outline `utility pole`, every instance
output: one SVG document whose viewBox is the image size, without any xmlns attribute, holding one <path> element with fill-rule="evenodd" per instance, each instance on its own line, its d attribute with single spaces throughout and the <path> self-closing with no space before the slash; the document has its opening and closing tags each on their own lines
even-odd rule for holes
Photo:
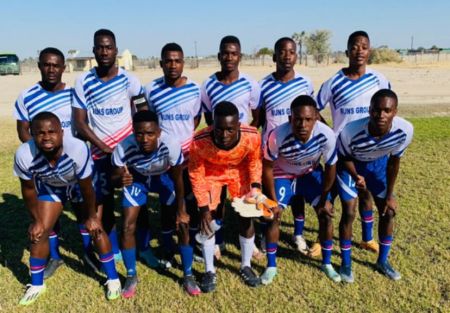
<svg viewBox="0 0 450 313">
<path fill-rule="evenodd" d="M 413 46 L 414 42 L 414 36 L 411 36 L 411 50 L 415 49 L 413 48 L 414 44 Z"/>
<path fill-rule="evenodd" d="M 197 69 L 199 65 L 198 61 L 197 48 L 197 41 L 194 41 L 195 57 L 196 63 L 196 67 Z"/>
</svg>

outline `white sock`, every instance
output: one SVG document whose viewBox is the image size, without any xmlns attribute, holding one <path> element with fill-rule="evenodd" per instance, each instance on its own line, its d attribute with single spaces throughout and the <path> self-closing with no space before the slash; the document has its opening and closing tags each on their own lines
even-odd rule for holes
<svg viewBox="0 0 450 313">
<path fill-rule="evenodd" d="M 202 245 L 202 252 L 205 264 L 205 272 L 210 272 L 215 273 L 214 260 L 215 240 L 215 236 L 212 236 L 212 237 L 206 240 Z"/>
<path fill-rule="evenodd" d="M 254 235 L 250 238 L 246 238 L 240 235 L 239 234 L 239 239 L 241 251 L 241 268 L 247 267 L 245 266 L 251 267 L 251 260 L 253 252 L 254 244 L 254 240 L 255 236 Z"/>
</svg>

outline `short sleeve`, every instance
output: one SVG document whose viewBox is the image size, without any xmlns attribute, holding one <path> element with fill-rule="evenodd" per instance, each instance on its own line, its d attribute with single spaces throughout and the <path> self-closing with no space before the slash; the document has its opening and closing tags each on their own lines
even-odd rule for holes
<svg viewBox="0 0 450 313">
<path fill-rule="evenodd" d="M 93 163 L 89 149 L 86 143 L 79 141 L 80 148 L 76 150 L 78 150 L 76 164 L 75 173 L 78 179 L 84 179 L 88 177 L 92 174 Z"/>
<path fill-rule="evenodd" d="M 124 167 L 125 165 L 124 154 L 124 150 L 123 143 L 119 143 L 115 148 L 113 151 L 111 159 L 112 165 L 116 166 L 117 167 Z"/>
<path fill-rule="evenodd" d="M 259 108 L 260 104 L 261 89 L 259 85 L 256 81 L 252 80 L 251 81 L 251 87 L 250 100 L 249 105 L 252 110 Z"/>
<path fill-rule="evenodd" d="M 318 110 L 320 111 L 324 109 L 331 100 L 332 94 L 330 88 L 331 80 L 327 81 L 328 82 L 323 83 L 320 89 L 316 99 L 317 105 Z"/>
<path fill-rule="evenodd" d="M 72 106 L 75 108 L 84 109 L 82 110 L 87 110 L 87 105 L 84 91 L 83 86 L 84 75 L 83 75 L 79 77 L 78 77 L 75 82 L 75 86 L 73 92 L 74 97 L 74 101 L 72 102 Z"/>
<path fill-rule="evenodd" d="M 391 154 L 392 155 L 396 157 L 401 157 L 403 156 L 406 149 L 410 144 L 412 142 L 413 134 L 413 128 L 412 124 L 406 121 L 404 121 L 405 123 L 403 124 L 401 129 L 403 130 L 406 136 L 404 142 L 394 149 Z"/>
<path fill-rule="evenodd" d="M 29 154 L 30 148 L 29 144 L 31 143 L 27 142 L 21 145 L 17 150 L 15 154 L 14 161 L 14 167 L 13 169 L 14 175 L 24 180 L 30 180 L 34 177 L 29 169 L 32 161 L 32 157 L 30 153 Z"/>
<path fill-rule="evenodd" d="M 23 94 L 20 94 L 15 103 L 14 108 L 14 113 L 13 113 L 16 120 L 25 121 L 30 122 L 30 119 L 28 111 L 25 106 Z"/>
<path fill-rule="evenodd" d="M 335 135 L 332 129 L 327 126 L 323 124 L 321 125 L 324 130 L 323 132 L 326 138 L 326 142 L 324 147 L 323 156 L 325 164 L 330 165 L 334 165 L 337 161 L 336 139 Z"/>
<path fill-rule="evenodd" d="M 201 97 L 201 101 L 202 111 L 205 112 L 212 112 L 211 102 L 206 90 L 207 85 L 210 80 L 211 79 L 207 79 L 202 85 L 200 91 Z"/>
<path fill-rule="evenodd" d="M 128 93 L 130 98 L 140 95 L 144 94 L 144 89 L 139 81 L 135 76 L 131 75 L 128 74 L 129 85 L 128 88 Z"/>
</svg>

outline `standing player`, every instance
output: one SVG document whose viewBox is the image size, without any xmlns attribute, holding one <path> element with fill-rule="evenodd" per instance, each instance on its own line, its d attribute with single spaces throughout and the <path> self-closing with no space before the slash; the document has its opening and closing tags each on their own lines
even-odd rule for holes
<svg viewBox="0 0 450 313">
<path fill-rule="evenodd" d="M 267 76 L 259 82 L 261 89 L 260 107 L 261 111 L 260 117 L 260 123 L 263 127 L 263 146 L 267 144 L 268 134 L 276 127 L 287 122 L 290 115 L 290 107 L 293 100 L 300 95 L 306 95 L 313 96 L 314 92 L 312 83 L 309 78 L 298 73 L 294 69 L 297 59 L 297 54 L 296 43 L 290 37 L 282 37 L 275 42 L 273 60 L 276 64 L 276 71 Z M 293 202 L 292 211 L 294 222 L 294 233 L 293 240 L 296 246 L 297 250 L 304 254 L 308 253 L 308 247 L 303 237 L 304 215 L 304 203 L 303 198 Z"/>
<path fill-rule="evenodd" d="M 114 193 L 110 182 L 111 164 L 111 154 L 115 146 L 122 140 L 131 134 L 132 128 L 131 118 L 133 110 L 142 108 L 146 105 L 142 87 L 137 79 L 124 70 L 115 66 L 118 50 L 116 44 L 115 35 L 109 30 L 101 29 L 95 32 L 93 52 L 98 66 L 83 74 L 76 80 L 75 87 L 74 117 L 75 129 L 78 135 L 85 140 L 91 143 L 94 162 L 96 196 L 99 207 L 98 213 L 102 218 L 105 228 L 109 235 L 116 258 L 120 258 L 120 254 L 114 220 Z"/>
<path fill-rule="evenodd" d="M 263 180 L 265 189 L 269 197 L 276 198 L 283 209 L 297 201 L 294 195 L 300 196 L 313 206 L 319 219 L 319 238 L 322 249 L 322 269 L 327 276 L 337 283 L 341 280 L 340 275 L 336 272 L 331 264 L 331 257 L 333 241 L 333 229 L 332 218 L 335 212 L 330 201 L 330 191 L 335 180 L 337 159 L 336 152 L 336 140 L 333 131 L 327 126 L 317 120 L 318 116 L 315 99 L 307 95 L 301 95 L 294 99 L 290 107 L 290 116 L 289 121 L 279 126 L 270 132 L 267 144 L 264 150 L 263 173 Z M 276 253 L 279 234 L 279 217 L 269 224 L 266 247 L 268 260 L 268 266 L 262 277 L 263 284 L 271 283 L 276 274 Z M 321 156 L 325 164 L 324 171 L 320 163 Z"/>
<path fill-rule="evenodd" d="M 183 76 L 184 60 L 184 55 L 181 46 L 175 43 L 168 43 L 162 48 L 160 65 L 163 71 L 163 77 L 157 78 L 145 87 L 145 94 L 150 109 L 158 114 L 159 122 L 162 131 L 179 142 L 185 159 L 183 177 L 185 185 L 186 203 L 188 212 L 191 217 L 190 222 L 190 229 L 189 233 L 190 237 L 191 245 L 195 246 L 195 241 L 194 237 L 198 230 L 198 212 L 197 205 L 193 196 L 187 171 L 187 163 L 190 145 L 192 141 L 193 134 L 200 121 L 201 115 L 201 111 L 200 90 L 197 84 L 185 76 Z M 165 239 L 164 242 L 170 242 L 172 237 L 174 225 L 168 225 L 166 230 L 163 226 L 162 234 Z"/>
<path fill-rule="evenodd" d="M 349 122 L 366 117 L 369 113 L 370 100 L 374 93 L 380 89 L 386 88 L 390 89 L 390 84 L 384 76 L 376 71 L 367 67 L 368 60 L 370 55 L 370 42 L 368 34 L 363 31 L 355 31 L 348 38 L 346 55 L 349 59 L 349 66 L 340 70 L 322 85 L 317 97 L 318 107 L 321 112 L 329 103 L 331 112 L 334 132 L 338 135 Z M 367 192 L 361 191 L 359 197 L 359 206 L 362 224 L 362 237 L 361 248 L 377 253 L 379 249 L 377 242 L 373 238 L 373 215 L 372 200 Z"/>
<path fill-rule="evenodd" d="M 62 211 L 64 202 L 77 191 L 81 192 L 83 202 L 81 206 L 84 217 L 83 221 L 94 242 L 97 249 L 107 277 L 107 298 L 111 300 L 119 297 L 121 286 L 115 267 L 110 243 L 96 214 L 95 197 L 91 179 L 92 162 L 87 145 L 81 141 L 69 136 L 63 137 L 63 130 L 57 116 L 49 112 L 42 112 L 33 117 L 30 126 L 34 137 L 20 146 L 16 152 L 14 164 L 14 172 L 20 179 L 22 195 L 32 219 L 28 232 L 31 241 L 30 252 L 30 262 L 31 282 L 25 294 L 20 301 L 20 305 L 28 305 L 34 302 L 46 289 L 43 277 L 49 251 L 49 236 Z M 79 190 L 76 189 L 78 182 Z"/>
<path fill-rule="evenodd" d="M 343 280 L 350 283 L 355 281 L 351 270 L 351 247 L 352 225 L 354 218 L 358 193 L 357 189 L 366 189 L 371 193 L 379 213 L 379 234 L 380 248 L 377 263 L 377 269 L 392 280 L 397 280 L 401 278 L 400 273 L 393 269 L 387 259 L 393 239 L 394 217 L 397 211 L 397 203 L 394 193 L 394 188 L 400 165 L 400 159 L 411 142 L 413 134 L 413 126 L 405 120 L 396 116 L 398 103 L 397 95 L 389 89 L 383 89 L 376 92 L 372 97 L 368 117 L 349 123 L 341 132 L 338 139 L 338 148 L 340 168 L 338 174 L 339 195 L 343 204 L 343 214 L 340 226 L 340 237 L 342 248 L 341 255 L 342 259 L 341 274 Z"/>
<path fill-rule="evenodd" d="M 239 112 L 236 106 L 230 102 L 223 102 L 216 105 L 214 112 L 214 125 L 198 132 L 194 138 L 190 150 L 190 159 L 188 165 L 190 177 L 194 194 L 197 200 L 200 211 L 200 224 L 201 234 L 212 235 L 202 243 L 202 251 L 205 262 L 206 272 L 201 283 L 201 290 L 208 293 L 216 289 L 216 271 L 214 265 L 214 253 L 215 237 L 212 225 L 213 220 L 216 216 L 217 209 L 221 201 L 221 193 L 223 186 L 227 186 L 231 197 L 241 197 L 247 194 L 251 196 L 261 194 L 261 137 L 255 128 L 244 125 L 239 122 Z M 251 268 L 251 260 L 254 244 L 254 229 L 252 219 L 239 217 L 240 231 L 239 239 L 241 251 L 241 266 L 240 273 L 243 280 L 247 285 L 254 287 L 259 285 L 261 281 Z"/>
</svg>

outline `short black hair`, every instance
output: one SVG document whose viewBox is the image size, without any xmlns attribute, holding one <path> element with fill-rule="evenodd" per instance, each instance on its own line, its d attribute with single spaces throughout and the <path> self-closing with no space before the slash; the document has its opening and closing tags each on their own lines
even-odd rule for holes
<svg viewBox="0 0 450 313">
<path fill-rule="evenodd" d="M 94 34 L 94 44 L 95 46 L 95 41 L 97 37 L 101 36 L 105 36 L 110 37 L 113 39 L 115 45 L 116 43 L 116 39 L 114 34 L 111 30 L 105 29 L 98 29 Z"/>
<path fill-rule="evenodd" d="M 317 110 L 317 104 L 315 100 L 311 96 L 307 95 L 300 95 L 293 100 L 290 106 L 291 111 L 298 107 L 304 106 L 308 106 L 312 107 Z"/>
<path fill-rule="evenodd" d="M 184 54 L 182 48 L 179 44 L 175 43 L 171 42 L 173 43 L 168 43 L 165 45 L 163 47 L 161 51 L 161 59 L 163 59 L 166 52 L 173 51 L 180 52 L 183 54 Z"/>
<path fill-rule="evenodd" d="M 158 117 L 156 113 L 152 111 L 148 110 L 143 110 L 145 111 L 140 111 L 135 114 L 134 115 L 132 119 L 133 123 L 134 124 L 142 122 L 154 122 L 159 125 Z"/>
<path fill-rule="evenodd" d="M 241 44 L 239 39 L 235 36 L 231 35 L 226 35 L 228 36 L 223 37 L 220 42 L 219 49 L 220 50 L 222 50 L 226 44 L 236 44 L 241 50 Z"/>
<path fill-rule="evenodd" d="M 239 112 L 236 106 L 232 102 L 226 101 L 222 101 L 217 104 L 214 109 L 214 118 L 221 116 L 223 117 L 230 116 L 238 116 L 239 118 Z"/>
<path fill-rule="evenodd" d="M 282 42 L 288 41 L 292 42 L 296 48 L 297 44 L 296 43 L 292 38 L 288 37 L 283 37 L 279 39 L 275 42 L 274 49 L 275 54 L 279 49 L 281 49 Z"/>
<path fill-rule="evenodd" d="M 380 89 L 373 95 L 371 99 L 370 104 L 372 106 L 382 98 L 387 97 L 395 100 L 396 106 L 398 105 L 398 98 L 395 92 L 390 89 Z"/>
<path fill-rule="evenodd" d="M 46 48 L 40 51 L 39 56 L 39 61 L 40 61 L 42 57 L 46 54 L 51 54 L 59 56 L 62 60 L 64 64 L 65 62 L 65 57 L 63 53 L 58 49 L 53 47 L 46 47 Z"/>
<path fill-rule="evenodd" d="M 32 129 L 36 122 L 46 120 L 55 120 L 60 127 L 61 127 L 61 123 L 60 120 L 57 115 L 51 112 L 45 111 L 39 113 L 32 118 L 30 125 L 30 129 Z"/>
<path fill-rule="evenodd" d="M 360 37 L 365 37 L 370 43 L 370 39 L 368 33 L 364 31 L 360 30 L 358 31 L 356 31 L 349 35 L 351 36 L 348 37 L 347 46 L 347 47 L 353 44 L 356 38 L 362 36 Z"/>
</svg>

